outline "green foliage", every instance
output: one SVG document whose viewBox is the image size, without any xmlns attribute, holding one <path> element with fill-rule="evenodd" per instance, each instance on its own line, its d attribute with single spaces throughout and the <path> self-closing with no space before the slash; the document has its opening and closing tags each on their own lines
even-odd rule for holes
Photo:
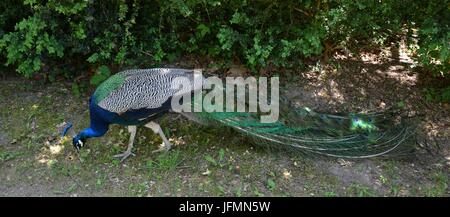
<svg viewBox="0 0 450 217">
<path fill-rule="evenodd" d="M 211 156 L 210 155 L 206 155 L 205 157 L 205 161 L 206 160 L 215 166 L 218 165 L 217 161 Z"/>
<path fill-rule="evenodd" d="M 22 155 L 24 154 L 21 152 L 8 152 L 1 149 L 0 150 L 0 162 L 5 162 L 13 159 Z"/>
<path fill-rule="evenodd" d="M 111 76 L 111 74 L 109 68 L 106 66 L 103 65 L 99 67 L 96 72 L 95 75 L 92 76 L 90 80 L 90 84 L 94 86 L 98 86 L 99 85 L 104 81 Z"/>
<path fill-rule="evenodd" d="M 227 162 L 225 160 L 225 150 L 221 148 L 218 152 L 217 160 L 212 156 L 211 155 L 207 155 L 205 156 L 205 160 L 209 162 L 211 165 L 221 167 L 221 168 L 226 166 L 227 164 Z M 230 170 L 232 169 L 231 165 L 228 165 Z"/>
<path fill-rule="evenodd" d="M 433 1 L 428 4 L 424 5 L 420 8 L 416 8 L 419 15 L 423 13 L 423 17 L 419 17 L 420 20 L 418 32 L 419 47 L 417 51 L 420 62 L 425 66 L 432 69 L 436 73 L 445 76 L 450 75 L 450 9 L 448 1 L 438 2 L 440 1 Z"/>
<path fill-rule="evenodd" d="M 432 173 L 430 178 L 433 182 L 433 184 L 434 185 L 425 187 L 425 194 L 430 197 L 440 197 L 445 196 L 446 193 L 448 189 L 448 174 L 445 174 L 447 173 L 441 171 L 437 171 L 437 172 Z"/>
<path fill-rule="evenodd" d="M 72 86 L 72 94 L 77 97 L 80 97 L 81 96 L 80 89 L 80 88 L 77 83 L 73 83 Z"/>
<path fill-rule="evenodd" d="M 417 1 L 411 0 L 397 1 L 393 0 L 381 1 L 364 0 L 360 1 L 345 0 L 341 1 L 306 0 L 261 1 L 187 0 L 152 1 L 132 0 L 117 0 L 106 3 L 101 1 L 75 0 L 58 1 L 54 0 L 44 1 L 28 0 L 24 1 L 1 1 L 0 8 L 5 12 L 0 15 L 0 55 L 7 65 L 15 66 L 18 73 L 29 77 L 37 73 L 66 72 L 64 76 L 68 77 L 87 70 L 67 69 L 68 64 L 86 69 L 100 65 L 114 65 L 120 67 L 143 65 L 151 65 L 165 61 L 173 61 L 180 57 L 190 54 L 213 59 L 218 63 L 227 63 L 238 60 L 245 64 L 256 73 L 260 68 L 272 66 L 290 68 L 300 65 L 308 59 L 328 56 L 331 51 L 345 47 L 350 48 L 363 44 L 384 45 L 399 34 L 406 34 L 412 49 L 417 56 L 419 63 L 440 76 L 448 76 L 450 59 L 450 41 L 448 0 Z M 101 79 L 96 73 L 95 83 Z M 55 71 L 55 67 L 64 69 Z"/>
<path fill-rule="evenodd" d="M 153 169 L 164 171 L 168 171 L 176 169 L 176 168 L 181 162 L 181 160 L 180 151 L 172 151 L 174 152 L 169 152 L 158 155 L 155 160 L 151 160 L 147 161 L 147 168 L 150 170 L 155 170 Z"/>
<path fill-rule="evenodd" d="M 347 190 L 349 194 L 352 194 L 359 197 L 372 197 L 376 196 L 376 192 L 375 192 L 371 189 L 366 186 L 359 184 L 354 183 L 350 185 Z"/>
<path fill-rule="evenodd" d="M 431 88 L 426 88 L 424 91 L 426 100 L 430 101 L 443 102 L 450 102 L 450 85 L 449 87 L 438 89 L 440 88 L 429 87 Z"/>
<path fill-rule="evenodd" d="M 400 108 L 404 108 L 405 106 L 405 102 L 404 101 L 400 101 L 397 103 L 397 107 Z"/>
<path fill-rule="evenodd" d="M 4 48 L 7 52 L 7 65 L 17 63 L 17 71 L 27 76 L 31 76 L 35 72 L 41 69 L 42 64 L 40 56 L 45 55 L 53 57 L 62 57 L 64 54 L 64 48 L 54 36 L 47 34 L 46 29 L 52 29 L 52 23 L 46 23 L 44 20 L 37 16 L 33 16 L 19 22 L 15 27 L 16 32 L 12 32 L 4 35 L 0 42 L 0 48 Z"/>
<path fill-rule="evenodd" d="M 272 180 L 274 179 L 269 178 L 267 181 L 267 188 L 272 191 L 275 190 L 276 186 L 276 183 Z"/>
<path fill-rule="evenodd" d="M 326 197 L 335 197 L 338 195 L 336 193 L 332 191 L 327 191 L 329 192 L 325 192 L 324 195 Z"/>
</svg>

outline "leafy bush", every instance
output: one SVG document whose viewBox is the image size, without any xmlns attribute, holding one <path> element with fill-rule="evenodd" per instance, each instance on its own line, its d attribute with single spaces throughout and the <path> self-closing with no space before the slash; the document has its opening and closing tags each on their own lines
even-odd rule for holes
<svg viewBox="0 0 450 217">
<path fill-rule="evenodd" d="M 46 1 L 27 0 L 23 1 L 1 1 L 0 8 L 5 12 L 0 15 L 0 52 L 7 65 L 14 65 L 19 73 L 28 77 L 40 73 L 50 80 L 59 75 L 69 77 L 79 74 L 89 68 L 97 69 L 99 65 L 114 65 L 120 67 L 147 65 L 164 61 L 172 61 L 185 55 L 195 55 L 210 58 L 224 63 L 240 60 L 255 72 L 262 67 L 274 66 L 279 67 L 294 67 L 311 58 L 327 57 L 334 49 L 353 46 L 363 43 L 382 45 L 400 33 L 406 32 L 410 43 L 418 42 L 416 53 L 421 64 L 432 70 L 448 76 L 450 57 L 449 41 L 450 41 L 448 0 L 417 1 L 413 0 L 388 0 L 384 1 L 364 0 L 359 1 L 347 0 L 338 1 L 324 0 L 269 0 L 253 1 L 231 0 L 171 0 L 163 1 L 117 0 L 106 2 L 87 0 L 50 0 Z M 72 66 L 79 66 L 75 70 Z"/>
<path fill-rule="evenodd" d="M 96 73 L 92 76 L 90 80 L 90 84 L 96 86 L 100 85 L 101 83 L 111 76 L 111 74 L 109 68 L 106 66 L 103 65 L 99 67 Z"/>
</svg>

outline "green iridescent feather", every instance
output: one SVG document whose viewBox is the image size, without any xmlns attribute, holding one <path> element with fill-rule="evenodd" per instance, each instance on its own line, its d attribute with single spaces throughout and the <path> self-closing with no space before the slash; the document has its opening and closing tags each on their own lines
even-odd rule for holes
<svg viewBox="0 0 450 217">
<path fill-rule="evenodd" d="M 213 124 L 224 125 L 244 133 L 256 141 L 256 144 L 274 145 L 276 147 L 291 147 L 306 153 L 312 153 L 335 157 L 356 158 L 363 158 L 374 157 L 388 154 L 409 152 L 412 148 L 405 144 L 413 144 L 407 141 L 414 134 L 415 128 L 410 124 L 403 121 L 397 122 L 399 115 L 396 111 L 388 111 L 376 113 L 360 114 L 322 114 L 314 111 L 307 107 L 296 109 L 290 107 L 288 112 L 281 112 L 279 121 L 272 123 L 260 123 L 260 114 L 256 113 L 236 112 L 198 112 L 193 114 L 204 124 Z"/>
<path fill-rule="evenodd" d="M 93 95 L 93 99 L 95 103 L 99 103 L 102 100 L 106 98 L 110 93 L 120 87 L 121 87 L 125 80 L 125 75 L 120 73 L 112 76 L 102 83 L 96 90 Z"/>
</svg>

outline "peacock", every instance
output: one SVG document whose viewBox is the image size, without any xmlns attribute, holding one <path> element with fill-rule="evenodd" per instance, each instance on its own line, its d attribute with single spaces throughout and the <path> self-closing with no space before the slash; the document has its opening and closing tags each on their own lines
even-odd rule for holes
<svg viewBox="0 0 450 217">
<path fill-rule="evenodd" d="M 181 113 L 190 119 L 203 124 L 225 126 L 243 133 L 260 144 L 265 144 L 277 147 L 290 147 L 303 152 L 334 157 L 351 158 L 369 158 L 388 154 L 401 149 L 415 131 L 415 127 L 399 116 L 396 111 L 390 111 L 361 114 L 326 114 L 317 112 L 307 107 L 297 108 L 289 104 L 288 100 L 282 99 L 280 117 L 276 122 L 262 123 L 259 119 L 260 113 L 240 112 L 201 112 Z M 131 155 L 138 125 L 149 128 L 163 140 L 163 146 L 153 152 L 167 151 L 171 149 L 172 145 L 165 135 L 157 120 L 173 110 L 171 106 L 171 99 L 180 94 L 193 94 L 197 89 L 199 85 L 173 85 L 184 81 L 197 82 L 206 79 L 202 76 L 189 69 L 165 68 L 153 68 L 151 69 L 138 69 L 126 70 L 115 74 L 100 84 L 89 99 L 90 126 L 74 136 L 72 140 L 73 145 L 78 152 L 86 145 L 87 139 L 104 135 L 112 124 L 127 126 L 130 135 L 127 149 L 123 153 L 113 156 L 124 160 Z M 66 128 L 63 134 L 67 132 Z"/>
</svg>

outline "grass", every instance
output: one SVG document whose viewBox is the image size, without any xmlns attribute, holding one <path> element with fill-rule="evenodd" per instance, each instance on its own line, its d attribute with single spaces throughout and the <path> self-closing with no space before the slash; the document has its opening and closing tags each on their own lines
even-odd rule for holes
<svg viewBox="0 0 450 217">
<path fill-rule="evenodd" d="M 104 137 L 89 140 L 86 147 L 79 153 L 75 152 L 69 140 L 61 140 L 58 127 L 63 121 L 73 121 L 75 132 L 88 125 L 88 112 L 85 98 L 71 97 L 69 88 L 59 85 L 44 87 L 19 80 L 11 83 L 0 84 L 0 94 L 14 94 L 24 99 L 10 102 L 2 101 L 5 97 L 0 97 L 0 124 L 0 141 L 6 141 L 0 147 L 0 169 L 5 172 L 0 173 L 0 180 L 16 195 L 67 195 L 146 196 L 320 196 L 332 197 L 339 196 L 374 196 L 389 195 L 398 196 L 407 183 L 410 187 L 409 196 L 448 196 L 448 177 L 443 170 L 427 170 L 420 179 L 424 182 L 406 178 L 401 169 L 409 164 L 397 161 L 373 161 L 380 167 L 380 172 L 370 184 L 352 178 L 350 183 L 327 172 L 328 167 L 338 164 L 333 160 L 310 157 L 293 152 L 266 148 L 255 145 L 245 137 L 227 128 L 202 126 L 183 119 L 174 119 L 173 115 L 161 119 L 160 123 L 175 144 L 173 149 L 166 153 L 151 153 L 163 141 L 150 130 L 139 127 L 134 150 L 135 155 L 122 163 L 111 156 L 125 150 L 129 135 L 125 128 L 113 125 Z M 350 169 L 359 173 L 364 173 L 364 162 L 355 162 Z M 25 193 L 12 190 L 30 186 L 29 182 L 34 184 Z M 375 183 L 376 179 L 380 181 L 382 188 L 378 189 Z M 9 194 L 1 191 L 0 195 Z"/>
<path fill-rule="evenodd" d="M 348 189 L 348 193 L 353 196 L 364 197 L 372 197 L 377 195 L 377 193 L 373 190 L 366 186 L 364 186 L 360 184 L 351 184 L 349 188 Z"/>
<path fill-rule="evenodd" d="M 149 171 L 153 171 L 157 170 L 160 171 L 165 171 L 169 172 L 174 170 L 176 169 L 178 165 L 180 165 L 182 161 L 181 162 L 180 151 L 178 150 L 173 150 L 175 151 L 167 152 L 163 153 L 157 156 L 155 160 L 151 159 L 147 161 L 146 166 Z"/>
<path fill-rule="evenodd" d="M 52 174 L 53 177 L 57 178 L 63 176 L 67 177 L 71 177 L 76 175 L 79 174 L 80 170 L 80 168 L 78 165 L 74 165 L 66 164 L 56 161 L 51 161 L 55 163 L 51 163 L 50 165 Z"/>
<path fill-rule="evenodd" d="M 329 192 L 325 192 L 324 195 L 326 197 L 335 197 L 338 195 L 336 193 L 332 191 L 327 191 Z"/>
<path fill-rule="evenodd" d="M 448 173 L 446 173 L 442 171 L 436 171 L 438 172 L 433 172 L 430 177 L 433 183 L 433 185 L 425 187 L 425 192 L 426 196 L 433 197 L 441 197 L 446 195 L 448 188 Z"/>
<path fill-rule="evenodd" d="M 0 162 L 4 162 L 17 158 L 17 157 L 25 155 L 25 152 L 17 151 L 9 151 L 1 150 L 0 148 Z"/>
</svg>

